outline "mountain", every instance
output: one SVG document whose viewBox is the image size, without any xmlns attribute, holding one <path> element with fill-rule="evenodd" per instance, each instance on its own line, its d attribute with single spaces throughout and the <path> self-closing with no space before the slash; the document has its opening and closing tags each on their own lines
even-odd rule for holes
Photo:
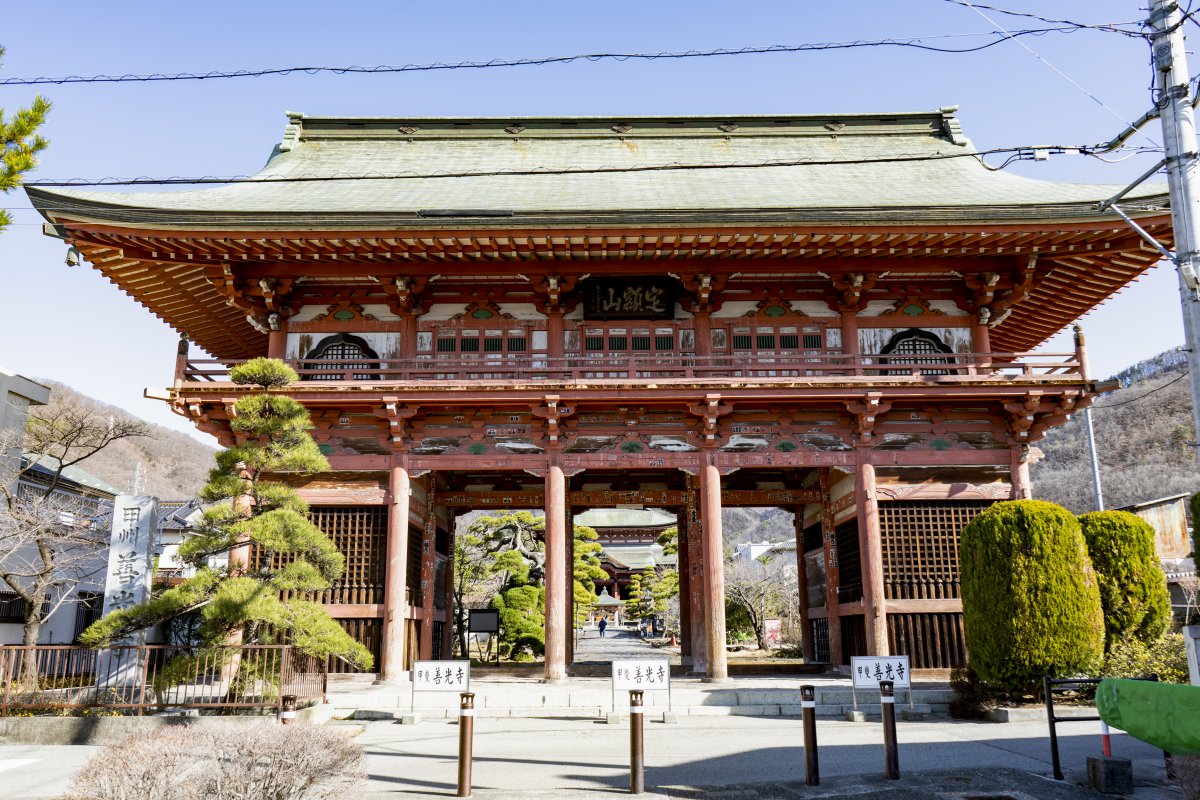
<svg viewBox="0 0 1200 800">
<path fill-rule="evenodd" d="M 141 492 L 154 495 L 163 500 L 191 500 L 205 483 L 216 451 L 187 435 L 158 425 L 150 424 L 150 436 L 117 441 L 77 466 L 122 491 L 132 491 L 138 464 L 141 464 Z M 98 414 L 127 419 L 138 419 L 127 411 L 101 402 L 82 394 L 68 386 L 52 381 L 41 381 L 51 388 L 51 405 L 70 403 L 94 409 Z"/>
<path fill-rule="evenodd" d="M 1200 489 L 1200 478 L 1192 429 L 1190 388 L 1186 368 L 1186 353 L 1173 349 L 1127 368 L 1113 377 L 1123 387 L 1098 399 L 1092 408 L 1104 504 L 1109 509 Z M 1044 455 L 1031 469 L 1034 496 L 1060 504 L 1077 514 L 1095 510 L 1085 417 L 1081 412 L 1064 425 L 1052 430 L 1037 446 Z"/>
</svg>

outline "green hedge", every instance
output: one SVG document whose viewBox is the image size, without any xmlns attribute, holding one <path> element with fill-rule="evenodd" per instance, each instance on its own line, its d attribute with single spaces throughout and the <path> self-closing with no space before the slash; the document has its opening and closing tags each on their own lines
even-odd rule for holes
<svg viewBox="0 0 1200 800">
<path fill-rule="evenodd" d="M 1103 655 L 1104 626 L 1097 580 L 1090 563 L 1078 520 L 1067 510 L 1045 501 L 1022 500 L 998 503 L 973 519 L 962 531 L 960 550 L 964 624 L 971 665 L 985 683 L 1008 694 L 1037 693 L 1044 675 L 1060 676 L 1086 672 L 1098 666 Z"/>
<path fill-rule="evenodd" d="M 1083 514 L 1079 520 L 1090 558 L 1097 575 L 1105 621 L 1107 646 L 1134 637 L 1143 642 L 1153 642 L 1164 633 L 1170 622 L 1170 600 L 1166 579 L 1155 551 L 1155 531 L 1145 520 L 1134 514 L 1122 511 L 1105 511 Z"/>
</svg>

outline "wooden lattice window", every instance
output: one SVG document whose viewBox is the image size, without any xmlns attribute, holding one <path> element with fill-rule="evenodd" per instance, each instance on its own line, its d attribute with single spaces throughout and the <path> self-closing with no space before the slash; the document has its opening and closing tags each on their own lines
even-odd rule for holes
<svg viewBox="0 0 1200 800">
<path fill-rule="evenodd" d="M 345 570 L 341 579 L 332 583 L 329 589 L 313 594 L 310 599 L 326 604 L 379 604 L 384 602 L 383 590 L 386 556 L 387 506 L 312 506 L 310 510 L 310 518 L 332 541 L 345 558 Z M 257 570 L 265 566 L 275 570 L 287 562 L 279 553 L 268 552 L 256 545 L 251 550 L 251 569 Z"/>
<path fill-rule="evenodd" d="M 370 380 L 372 376 L 368 374 L 353 373 L 355 369 L 370 370 L 379 368 L 379 358 L 376 352 L 370 348 L 365 340 L 360 337 L 342 333 L 322 339 L 305 357 L 301 367 L 309 373 L 303 375 L 303 379 L 313 381 L 320 380 L 329 381 L 344 380 L 348 374 L 352 374 L 354 380 Z"/>
<path fill-rule="evenodd" d="M 915 328 L 899 332 L 893 336 L 881 351 L 881 355 L 889 357 L 880 359 L 880 363 L 896 363 L 904 366 L 887 374 L 904 375 L 911 374 L 913 365 L 919 365 L 920 373 L 924 375 L 944 375 L 953 374 L 951 369 L 926 368 L 922 365 L 954 364 L 955 359 L 952 350 L 936 335 L 927 331 Z"/>
<path fill-rule="evenodd" d="M 961 529 L 972 519 L 990 505 L 991 501 L 900 501 L 879 503 L 879 516 L 882 544 L 885 597 L 889 599 L 932 599 L 955 598 L 960 597 L 959 546 Z"/>
</svg>

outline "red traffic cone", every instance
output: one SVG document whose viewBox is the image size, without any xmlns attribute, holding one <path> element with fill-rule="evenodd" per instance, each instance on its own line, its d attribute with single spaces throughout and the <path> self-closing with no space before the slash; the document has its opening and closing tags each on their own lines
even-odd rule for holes
<svg viewBox="0 0 1200 800">
<path fill-rule="evenodd" d="M 677 638 L 675 632 L 671 632 L 670 646 L 673 647 L 678 646 Z"/>
</svg>

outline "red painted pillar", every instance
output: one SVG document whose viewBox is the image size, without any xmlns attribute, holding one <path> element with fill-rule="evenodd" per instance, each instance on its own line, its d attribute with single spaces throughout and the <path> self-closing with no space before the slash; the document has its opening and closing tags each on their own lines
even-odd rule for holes
<svg viewBox="0 0 1200 800">
<path fill-rule="evenodd" d="M 443 606 L 445 610 L 445 620 L 443 624 L 443 632 L 441 649 L 444 659 L 454 658 L 454 627 L 457 611 L 454 604 L 454 554 L 456 543 L 456 534 L 457 516 L 452 510 L 448 517 L 448 549 L 444 579 L 440 588 L 444 597 Z M 464 658 L 469 657 L 463 653 Z"/>
<path fill-rule="evenodd" d="M 835 514 L 831 494 L 832 483 L 829 468 L 819 468 L 819 484 L 822 492 L 821 519 L 825 568 L 825 589 L 829 659 L 831 664 L 840 665 L 844 663 L 840 624 L 839 595 L 840 581 L 840 570 L 836 534 Z"/>
<path fill-rule="evenodd" d="M 271 330 L 268 334 L 268 357 L 283 360 L 286 356 L 287 328 L 287 320 L 281 316 L 279 322 L 279 330 Z"/>
<path fill-rule="evenodd" d="M 990 330 L 986 324 L 977 324 L 972 325 L 972 349 L 976 356 L 975 360 L 976 364 L 982 371 L 986 371 L 990 368 L 991 358 Z"/>
<path fill-rule="evenodd" d="M 866 638 L 867 655 L 889 655 L 887 638 L 881 534 L 876 495 L 875 469 L 870 460 L 870 449 L 866 447 L 856 447 L 856 482 L 858 526 L 863 592 L 863 603 Z"/>
<path fill-rule="evenodd" d="M 679 639 L 681 664 L 692 665 L 691 610 L 690 559 L 691 555 L 688 545 L 688 518 L 686 508 L 677 509 L 677 572 L 679 584 L 680 635 Z"/>
<path fill-rule="evenodd" d="M 687 531 L 689 554 L 689 603 L 692 669 L 692 673 L 706 673 L 708 661 L 707 650 L 707 638 L 705 618 L 705 575 L 703 541 L 699 510 L 699 482 L 697 478 L 689 475 L 687 479 L 687 506 L 685 511 L 687 522 Z"/>
<path fill-rule="evenodd" d="M 560 681 L 565 679 L 566 657 L 565 638 L 567 634 L 567 570 L 565 477 L 562 467 L 551 463 L 545 471 L 545 571 L 544 575 L 546 595 L 545 638 L 545 669 L 544 676 L 546 681 Z"/>
<path fill-rule="evenodd" d="M 700 475 L 702 544 L 704 563 L 704 578 L 705 629 L 708 667 L 705 680 L 709 682 L 725 681 L 728 677 L 726 650 L 725 602 L 721 485 L 721 475 L 715 462 L 716 453 L 706 452 Z"/>
<path fill-rule="evenodd" d="M 710 369 L 717 365 L 713 362 L 713 314 L 707 308 L 697 312 L 691 320 L 692 334 L 695 338 L 696 356 L 696 364 L 700 368 L 700 375 L 709 374 Z"/>
<path fill-rule="evenodd" d="M 805 554 L 804 519 L 804 505 L 799 505 L 793 508 L 794 520 L 794 532 L 796 544 L 798 590 L 799 600 L 799 612 L 801 623 L 801 634 L 802 652 L 806 662 L 811 662 L 815 660 L 812 632 L 812 628 L 809 618 L 809 593 Z"/>
<path fill-rule="evenodd" d="M 565 340 L 564 333 L 563 314 L 562 310 L 556 308 L 547 313 L 547 355 L 552 359 L 561 359 L 564 354 Z M 561 368 L 561 362 L 554 360 L 553 365 Z"/>
<path fill-rule="evenodd" d="M 406 577 L 409 523 L 409 510 L 411 498 L 410 476 L 403 462 L 396 458 L 390 471 L 389 484 L 389 509 L 384 587 L 384 614 L 378 670 L 380 682 L 406 680 L 404 644 Z"/>
<path fill-rule="evenodd" d="M 841 311 L 841 325 L 842 351 L 850 365 L 849 374 L 856 375 L 863 375 L 858 335 L 858 328 L 857 311 Z"/>
<path fill-rule="evenodd" d="M 430 472 L 427 476 L 427 487 L 424 526 L 421 547 L 421 572 L 420 581 L 422 616 L 419 645 L 420 658 L 424 660 L 431 659 L 433 654 L 433 631 L 435 607 L 435 596 L 440 587 L 435 586 L 437 517 L 436 500 L 436 473 Z"/>
<path fill-rule="evenodd" d="M 1032 499 L 1033 495 L 1028 461 L 1024 457 L 1028 452 L 1021 446 L 1010 447 L 1010 470 L 1011 498 L 1015 500 L 1024 499 Z"/>
</svg>

